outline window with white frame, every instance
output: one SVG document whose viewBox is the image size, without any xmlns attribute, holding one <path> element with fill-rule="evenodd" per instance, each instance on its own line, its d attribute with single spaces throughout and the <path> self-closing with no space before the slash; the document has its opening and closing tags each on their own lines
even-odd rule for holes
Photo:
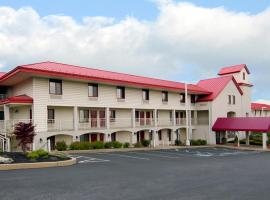
<svg viewBox="0 0 270 200">
<path fill-rule="evenodd" d="M 50 79 L 49 82 L 49 93 L 51 94 L 58 95 L 62 95 L 62 80 Z"/>
<path fill-rule="evenodd" d="M 88 85 L 88 96 L 91 97 L 98 97 L 98 84 L 94 84 L 90 83 Z"/>
<path fill-rule="evenodd" d="M 125 87 L 119 86 L 117 86 L 117 99 L 125 99 Z"/>
</svg>

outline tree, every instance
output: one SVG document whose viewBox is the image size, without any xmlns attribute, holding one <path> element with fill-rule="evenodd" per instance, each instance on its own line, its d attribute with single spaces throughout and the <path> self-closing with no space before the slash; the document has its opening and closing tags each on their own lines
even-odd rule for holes
<svg viewBox="0 0 270 200">
<path fill-rule="evenodd" d="M 28 144 L 32 144 L 34 139 L 35 133 L 35 128 L 31 121 L 30 123 L 19 122 L 19 123 L 15 125 L 14 132 L 12 133 L 16 136 L 16 140 L 18 140 L 19 141 L 18 146 L 22 146 L 21 147 L 23 151 L 24 152 L 29 151 L 30 149 L 30 145 Z"/>
</svg>

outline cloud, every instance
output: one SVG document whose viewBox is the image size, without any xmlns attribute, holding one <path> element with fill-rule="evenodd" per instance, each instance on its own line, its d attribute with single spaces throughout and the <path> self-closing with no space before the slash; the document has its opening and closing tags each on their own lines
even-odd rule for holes
<svg viewBox="0 0 270 200">
<path fill-rule="evenodd" d="M 52 15 L 41 17 L 32 7 L 24 7 L 17 10 L 9 7 L 0 7 L 0 66 L 2 70 L 8 70 L 4 66 L 11 68 L 17 65 L 48 60 L 111 70 L 150 76 L 180 81 L 191 81 L 195 82 L 199 79 L 215 75 L 221 66 L 246 63 L 252 72 L 252 81 L 255 85 L 254 90 L 254 97 L 260 99 L 270 99 L 270 94 L 266 86 L 270 84 L 269 76 L 270 72 L 270 8 L 255 15 L 247 13 L 229 11 L 222 7 L 212 8 L 199 7 L 189 3 L 179 3 L 169 0 L 155 0 L 159 10 L 157 18 L 152 21 L 141 20 L 128 16 L 120 21 L 102 16 L 85 16 L 80 23 L 70 16 Z"/>
</svg>

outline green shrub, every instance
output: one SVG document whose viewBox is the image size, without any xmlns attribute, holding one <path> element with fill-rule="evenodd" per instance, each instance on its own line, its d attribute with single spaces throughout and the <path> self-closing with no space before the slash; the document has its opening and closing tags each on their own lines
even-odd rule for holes
<svg viewBox="0 0 270 200">
<path fill-rule="evenodd" d="M 91 148 L 94 149 L 103 149 L 104 147 L 104 143 L 99 141 L 98 141 L 91 143 Z"/>
<path fill-rule="evenodd" d="M 222 144 L 226 144 L 227 142 L 227 138 L 222 138 Z"/>
<path fill-rule="evenodd" d="M 199 139 L 198 141 L 200 145 L 206 145 L 207 143 L 207 141 L 205 140 Z"/>
<path fill-rule="evenodd" d="M 134 147 L 139 148 L 143 147 L 142 143 L 138 142 L 134 145 Z"/>
<path fill-rule="evenodd" d="M 27 159 L 28 158 L 32 160 L 35 160 L 39 158 L 39 154 L 35 151 L 27 153 L 26 157 L 27 155 Z"/>
<path fill-rule="evenodd" d="M 112 142 L 106 142 L 104 145 L 105 148 L 108 149 L 112 148 Z"/>
<path fill-rule="evenodd" d="M 113 149 L 114 148 L 122 148 L 123 144 L 117 141 L 116 141 L 112 142 Z"/>
<path fill-rule="evenodd" d="M 129 148 L 130 147 L 130 143 L 127 142 L 123 144 L 124 149 L 125 148 Z"/>
<path fill-rule="evenodd" d="M 89 142 L 74 142 L 70 145 L 69 149 L 70 147 L 70 150 L 88 150 L 92 148 L 91 145 L 91 143 Z"/>
<path fill-rule="evenodd" d="M 149 147 L 150 145 L 150 140 L 144 140 L 143 139 L 142 144 L 144 147 Z"/>
<path fill-rule="evenodd" d="M 57 142 L 55 148 L 57 148 L 55 149 L 59 151 L 63 151 L 67 150 L 67 145 L 65 141 L 60 141 L 62 142 Z"/>
<path fill-rule="evenodd" d="M 190 144 L 194 146 L 205 145 L 207 144 L 207 141 L 205 140 L 200 139 L 196 140 L 190 140 Z"/>
<path fill-rule="evenodd" d="M 29 152 L 26 154 L 27 158 L 32 159 L 30 160 L 35 160 L 40 158 L 44 158 L 45 159 L 49 157 L 49 153 L 46 151 L 42 149 L 38 149 L 40 150 Z"/>
<path fill-rule="evenodd" d="M 179 140 L 175 140 L 175 145 L 177 146 L 179 146 L 183 143 Z"/>
</svg>

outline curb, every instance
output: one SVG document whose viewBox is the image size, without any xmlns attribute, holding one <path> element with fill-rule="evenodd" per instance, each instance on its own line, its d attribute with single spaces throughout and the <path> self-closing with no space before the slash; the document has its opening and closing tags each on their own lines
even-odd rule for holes
<svg viewBox="0 0 270 200">
<path fill-rule="evenodd" d="M 175 149 L 184 149 L 191 148 L 189 149 L 196 148 L 201 148 L 214 147 L 216 146 L 209 145 L 206 145 L 202 146 L 178 146 L 160 147 L 154 148 L 150 147 L 146 148 L 128 148 L 110 149 L 101 149 L 81 150 L 77 150 L 63 151 L 63 153 L 70 154 L 88 153 L 102 153 L 117 152 L 121 152 L 138 151 L 151 151 L 158 150 Z"/>
<path fill-rule="evenodd" d="M 226 145 L 219 145 L 215 147 L 226 148 L 240 150 L 256 151 L 261 152 L 270 152 L 270 149 L 265 149 L 254 147 L 247 147 L 239 146 L 241 147 Z"/>
<path fill-rule="evenodd" d="M 0 171 L 3 170 L 9 170 L 26 169 L 35 169 L 42 168 L 59 167 L 70 166 L 75 164 L 77 163 L 76 158 L 71 158 L 73 159 L 63 161 L 51 162 L 46 162 L 30 163 L 26 163 L 8 164 L 0 164 Z"/>
</svg>

